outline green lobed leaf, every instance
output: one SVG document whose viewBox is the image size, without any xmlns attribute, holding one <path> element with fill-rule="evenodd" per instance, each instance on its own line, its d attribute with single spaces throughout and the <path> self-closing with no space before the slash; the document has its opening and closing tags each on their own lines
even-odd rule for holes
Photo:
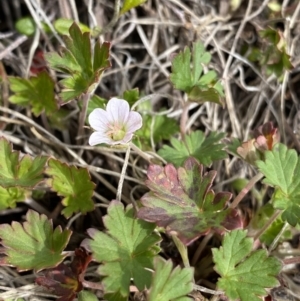
<svg viewBox="0 0 300 301">
<path fill-rule="evenodd" d="M 69 30 L 70 36 L 64 36 L 66 47 L 62 49 L 61 54 L 54 52 L 46 53 L 46 59 L 51 68 L 69 75 L 70 76 L 60 81 L 63 89 L 60 95 L 63 102 L 67 102 L 82 95 L 84 93 L 88 93 L 92 91 L 94 87 L 99 81 L 100 77 L 104 70 L 110 67 L 109 55 L 110 47 L 110 43 L 105 42 L 101 45 L 99 41 L 95 43 L 93 55 L 91 49 L 90 32 L 82 32 L 77 24 L 73 23 Z"/>
<path fill-rule="evenodd" d="M 47 161 L 48 157 L 44 156 L 38 156 L 33 159 L 28 155 L 24 155 L 20 160 L 20 153 L 12 150 L 11 144 L 5 139 L 1 137 L 0 142 L 0 186 L 5 188 L 14 187 L 21 187 L 32 188 L 36 185 L 43 180 L 44 167 Z"/>
<path fill-rule="evenodd" d="M 125 13 L 131 9 L 136 7 L 146 2 L 148 0 L 124 0 L 123 5 L 120 11 L 120 15 L 121 15 Z"/>
<path fill-rule="evenodd" d="M 151 287 L 150 287 L 148 296 L 147 301 L 163 301 L 167 300 L 174 301 L 188 301 L 193 299 L 185 296 L 193 291 L 193 268 L 182 268 L 182 269 L 178 266 L 172 270 L 172 264 L 171 260 L 166 261 L 160 257 L 156 257 L 154 261 L 154 268 L 155 272 L 153 274 Z"/>
<path fill-rule="evenodd" d="M 215 266 L 216 271 L 221 275 L 217 283 L 217 288 L 224 290 L 226 295 L 230 300 L 253 301 L 262 301 L 261 297 L 266 296 L 267 295 L 266 288 L 275 287 L 278 283 L 276 277 L 282 267 L 280 263 L 275 257 L 268 257 L 266 250 L 260 250 L 251 252 L 253 245 L 253 238 L 246 238 L 247 232 L 243 230 L 235 230 L 225 234 L 222 245 L 219 249 L 214 248 L 212 249 Z"/>
<path fill-rule="evenodd" d="M 157 244 L 160 240 L 159 236 L 153 232 L 155 225 L 136 219 L 132 206 L 127 206 L 124 212 L 124 205 L 117 201 L 112 201 L 108 209 L 108 213 L 104 218 L 104 223 L 107 229 L 107 234 L 94 229 L 89 229 L 88 232 L 92 239 L 87 239 L 83 242 L 83 246 L 91 250 L 93 258 L 97 261 L 102 263 L 98 270 L 101 275 L 105 276 L 102 282 L 106 294 L 115 293 L 119 293 L 124 297 L 128 296 L 131 278 L 139 290 L 143 289 L 150 286 L 151 278 L 151 274 L 147 269 L 153 269 L 152 259 L 160 250 Z"/>
<path fill-rule="evenodd" d="M 265 161 L 256 161 L 258 168 L 265 175 L 264 183 L 276 187 L 272 199 L 274 208 L 284 210 L 282 214 L 282 219 L 291 225 L 296 226 L 300 219 L 300 161 L 295 150 L 289 150 L 285 145 L 278 143 L 273 147 L 272 151 L 265 151 Z"/>
<path fill-rule="evenodd" d="M 25 200 L 26 198 L 26 190 L 22 188 L 16 187 L 4 188 L 0 186 L 0 210 L 2 210 L 8 208 L 15 208 L 17 202 L 21 202 Z"/>
<path fill-rule="evenodd" d="M 56 266 L 67 256 L 62 254 L 70 238 L 71 234 L 70 230 L 62 230 L 59 225 L 54 231 L 52 221 L 47 219 L 46 215 L 40 215 L 32 210 L 28 210 L 26 217 L 26 221 L 22 224 L 14 221 L 11 225 L 5 224 L 0 225 L 0 238 L 2 239 L 1 243 L 4 249 L 5 257 L 1 258 L 1 264 L 15 266 L 19 270 L 28 270 L 32 269 L 39 270 Z"/>
<path fill-rule="evenodd" d="M 193 52 L 187 47 L 175 57 L 172 63 L 172 72 L 170 76 L 170 80 L 175 87 L 175 88 L 183 91 L 187 93 L 189 100 L 201 103 L 207 101 L 222 104 L 221 98 L 224 97 L 223 88 L 221 84 L 217 79 L 217 75 L 215 71 L 208 71 L 206 74 L 202 75 L 203 71 L 202 65 L 207 65 L 211 59 L 210 53 L 206 52 L 204 46 L 200 41 L 193 44 Z"/>
<path fill-rule="evenodd" d="M 227 157 L 227 153 L 224 149 L 225 145 L 219 142 L 226 135 L 223 133 L 212 132 L 206 139 L 203 131 L 195 131 L 185 137 L 185 142 L 174 138 L 170 140 L 172 147 L 165 145 L 157 153 L 167 161 L 174 164 L 176 167 L 181 166 L 186 159 L 191 156 L 195 157 L 201 163 L 206 166 L 210 166 L 214 161 L 223 159 Z"/>
<path fill-rule="evenodd" d="M 54 89 L 54 83 L 50 76 L 46 71 L 42 71 L 35 76 L 31 77 L 28 79 L 13 77 L 9 77 L 10 89 L 15 93 L 9 97 L 9 102 L 23 106 L 32 106 L 32 111 L 35 116 L 39 116 L 44 110 L 47 115 L 50 115 L 57 110 L 57 106 L 55 98 Z"/>
<path fill-rule="evenodd" d="M 65 196 L 61 203 L 67 208 L 62 209 L 62 213 L 68 218 L 74 213 L 80 212 L 84 214 L 85 213 L 94 209 L 94 204 L 92 198 L 93 193 L 95 185 L 91 180 L 87 169 L 83 168 L 77 168 L 74 166 L 69 166 L 66 164 L 54 159 L 50 159 L 48 163 L 48 167 L 46 170 L 47 175 L 48 175 L 52 178 L 48 180 L 48 185 L 61 196 Z"/>
<path fill-rule="evenodd" d="M 205 234 L 212 229 L 224 230 L 223 224 L 232 211 L 223 209 L 231 197 L 231 193 L 227 192 L 220 192 L 215 195 L 211 187 L 216 174 L 215 170 L 207 173 L 203 174 L 203 166 L 192 157 L 191 157 L 184 162 L 184 166 L 177 169 L 171 164 L 166 165 L 164 168 L 158 165 L 150 165 L 147 172 L 146 186 L 150 189 L 150 192 L 144 195 L 141 200 L 144 207 L 140 208 L 137 215 L 140 218 L 150 222 L 154 222 L 160 227 L 164 227 L 168 232 L 177 233 L 178 238 L 187 245 L 196 239 L 200 236 Z"/>
</svg>

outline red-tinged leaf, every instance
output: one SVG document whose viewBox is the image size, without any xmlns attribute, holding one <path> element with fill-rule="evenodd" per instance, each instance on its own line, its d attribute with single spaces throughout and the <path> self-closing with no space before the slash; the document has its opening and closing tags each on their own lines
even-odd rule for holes
<svg viewBox="0 0 300 301">
<path fill-rule="evenodd" d="M 33 58 L 32 63 L 30 67 L 30 72 L 35 75 L 36 75 L 42 72 L 42 71 L 46 71 L 47 68 L 46 63 L 44 56 L 44 52 L 42 50 L 38 50 L 35 54 Z"/>
<path fill-rule="evenodd" d="M 86 269 L 88 265 L 92 258 L 85 249 L 81 248 L 77 248 L 75 251 L 75 256 L 69 267 L 63 263 L 52 269 L 47 270 L 38 277 L 37 276 L 36 283 L 39 285 L 43 286 L 52 291 L 56 295 L 60 297 L 56 301 L 72 301 L 76 297 L 77 293 L 81 291 L 83 287 L 82 283 Z"/>
<path fill-rule="evenodd" d="M 215 194 L 211 188 L 216 172 L 211 170 L 203 175 L 203 166 L 195 159 L 191 157 L 185 161 L 184 166 L 177 169 L 170 163 L 164 168 L 157 165 L 150 165 L 147 173 L 148 179 L 145 183 L 151 191 L 142 197 L 141 201 L 144 206 L 138 211 L 138 217 L 150 222 L 155 222 L 158 226 L 163 227 L 169 232 L 176 232 L 180 240 L 185 244 L 189 244 L 200 236 L 208 232 L 213 229 L 220 231 L 224 229 L 223 223 L 226 221 L 226 217 L 231 214 L 231 209 L 224 210 L 225 205 L 231 199 L 231 193 L 227 192 L 220 192 Z"/>
<path fill-rule="evenodd" d="M 58 265 L 65 257 L 62 253 L 66 246 L 71 235 L 71 230 L 62 230 L 60 226 L 53 230 L 53 226 L 52 221 L 47 219 L 46 215 L 40 215 L 32 210 L 29 210 L 26 216 L 27 221 L 22 224 L 17 222 L 12 222 L 12 225 L 4 224 L 0 225 L 0 236 L 3 249 L 2 253 L 6 255 L 1 262 L 2 265 L 8 265 L 17 267 L 21 271 L 31 269 L 40 270 Z"/>
</svg>

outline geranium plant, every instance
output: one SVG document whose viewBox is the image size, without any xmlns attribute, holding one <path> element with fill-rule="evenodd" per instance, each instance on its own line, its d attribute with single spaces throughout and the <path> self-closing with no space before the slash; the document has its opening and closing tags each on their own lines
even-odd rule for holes
<svg viewBox="0 0 300 301">
<path fill-rule="evenodd" d="M 274 251 L 282 238 L 288 237 L 287 231 L 298 230 L 300 218 L 300 158 L 295 150 L 280 142 L 279 129 L 270 121 L 257 125 L 250 138 L 238 140 L 214 128 L 196 127 L 188 120 L 196 109 L 209 104 L 215 110 L 224 110 L 225 96 L 222 79 L 211 63 L 212 55 L 199 40 L 176 54 L 171 63 L 169 83 L 178 95 L 183 95 L 181 102 L 172 104 L 180 112 L 175 116 L 168 111 L 169 101 L 156 110 L 156 94 L 142 95 L 138 89 L 129 89 L 117 95 L 100 94 L 101 81 L 107 69 L 113 65 L 111 47 L 114 42 L 95 42 L 94 37 L 106 32 L 105 28 L 90 30 L 73 22 L 70 26 L 60 52 L 52 50 L 44 55 L 48 67 L 27 78 L 9 77 L 10 91 L 9 103 L 27 110 L 27 115 L 33 114 L 32 119 L 10 109 L 2 111 L 21 119 L 20 125 L 29 124 L 32 131 L 40 134 L 40 156 L 31 155 L 32 140 L 18 146 L 18 139 L 13 140 L 6 130 L 0 140 L 0 210 L 8 210 L 29 202 L 37 204 L 35 208 L 27 210 L 23 220 L 0 224 L 1 253 L 0 265 L 16 268 L 18 272 L 33 270 L 36 274 L 35 283 L 43 288 L 43 293 L 53 294 L 59 301 L 88 300 L 129 301 L 133 300 L 160 301 L 214 300 L 249 301 L 274 300 L 271 290 L 283 284 L 283 266 L 288 263 L 300 263 L 298 257 L 287 260 Z M 239 189 L 221 182 L 221 173 L 225 174 L 230 161 L 238 161 L 248 167 L 253 177 L 247 180 Z M 115 13 L 115 22 L 131 9 L 146 1 L 124 1 Z M 78 129 L 67 134 L 65 120 L 76 113 Z M 48 196 L 55 201 L 55 211 L 42 210 Z M 53 144 L 53 152 L 46 152 L 43 144 Z M 50 131 L 39 125 L 39 121 L 45 123 Z M 68 143 L 60 141 L 67 136 Z M 78 232 L 80 224 L 85 231 Z M 111 180 L 110 176 L 116 176 L 118 180 Z M 245 210 L 247 200 L 251 206 Z M 209 272 L 203 273 L 204 265 Z M 107 164 L 106 173 L 102 167 Z M 68 115 L 70 108 L 75 110 Z"/>
</svg>

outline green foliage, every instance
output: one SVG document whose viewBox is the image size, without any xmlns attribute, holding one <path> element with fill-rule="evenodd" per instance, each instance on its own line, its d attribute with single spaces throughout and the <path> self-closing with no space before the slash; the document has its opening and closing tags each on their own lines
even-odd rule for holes
<svg viewBox="0 0 300 301">
<path fill-rule="evenodd" d="M 123 5 L 120 11 L 120 15 L 121 15 L 125 13 L 131 9 L 136 7 L 146 2 L 148 0 L 124 0 Z"/>
<path fill-rule="evenodd" d="M 281 268 L 281 264 L 276 258 L 268 257 L 266 250 L 260 250 L 251 252 L 253 245 L 253 239 L 246 237 L 247 232 L 243 230 L 236 230 L 225 234 L 222 246 L 218 249 L 213 248 L 213 259 L 216 265 L 215 266 L 216 271 L 221 275 L 217 283 L 217 288 L 224 290 L 226 295 L 230 300 L 253 301 L 261 301 L 261 297 L 267 295 L 266 288 L 273 287 L 278 284 L 276 277 Z"/>
<path fill-rule="evenodd" d="M 15 208 L 17 202 L 21 202 L 25 200 L 26 198 L 26 190 L 22 188 L 16 187 L 4 188 L 0 186 L 0 210 L 8 208 Z"/>
<path fill-rule="evenodd" d="M 18 20 L 15 25 L 16 29 L 18 32 L 27 36 L 30 36 L 34 34 L 36 29 L 36 25 L 32 17 L 25 17 Z"/>
<path fill-rule="evenodd" d="M 60 18 L 54 21 L 54 27 L 60 35 L 68 35 L 69 33 L 69 29 L 72 25 L 73 24 L 73 20 L 70 19 Z M 84 24 L 82 23 L 77 23 L 77 24 L 80 29 L 82 33 L 89 32 L 90 32 L 90 28 Z"/>
<path fill-rule="evenodd" d="M 98 301 L 98 299 L 96 295 L 91 292 L 87 291 L 81 291 L 78 295 L 78 301 Z"/>
<path fill-rule="evenodd" d="M 166 261 L 160 257 L 156 257 L 154 263 L 154 269 L 155 271 L 153 275 L 152 282 L 147 301 L 163 301 L 167 300 L 174 301 L 188 301 L 193 299 L 185 296 L 193 291 L 193 268 L 185 268 L 181 269 L 178 265 L 172 272 L 172 261 Z"/>
<path fill-rule="evenodd" d="M 294 227 L 299 222 L 300 216 L 300 161 L 295 150 L 288 150 L 286 146 L 280 143 L 275 145 L 272 151 L 265 152 L 265 161 L 256 161 L 257 165 L 260 170 L 265 176 L 264 183 L 276 187 L 272 198 L 274 208 L 284 210 L 282 214 L 282 219 Z"/>
<path fill-rule="evenodd" d="M 268 221 L 275 212 L 275 210 L 272 204 L 268 203 L 267 204 L 259 208 L 255 215 L 254 216 L 251 221 L 251 227 L 256 230 L 261 229 Z M 260 241 L 268 246 L 270 246 L 276 237 L 280 232 L 284 226 L 285 224 L 280 216 L 264 231 L 264 233 L 259 237 Z M 291 239 L 291 233 L 290 229 L 286 229 L 283 234 L 282 233 L 281 239 Z"/>
<path fill-rule="evenodd" d="M 93 258 L 97 261 L 102 263 L 98 270 L 99 273 L 105 277 L 102 282 L 105 289 L 105 293 L 119 293 L 123 297 L 128 296 L 129 292 L 130 279 L 132 278 L 135 285 L 141 290 L 150 286 L 151 278 L 151 273 L 146 268 L 153 269 L 153 257 L 160 251 L 156 244 L 161 240 L 158 235 L 153 233 L 155 225 L 136 219 L 133 208 L 129 206 L 124 210 L 122 203 L 116 201 L 112 201 L 108 209 L 108 215 L 104 217 L 104 223 L 107 229 L 107 234 L 90 228 L 87 233 L 93 238 L 84 241 L 82 246 L 89 246 L 86 248 L 91 249 Z M 109 299 L 110 301 L 116 299 Z"/>
<path fill-rule="evenodd" d="M 3 188 L 16 187 L 32 188 L 43 180 L 44 167 L 48 158 L 44 156 L 39 156 L 33 159 L 28 155 L 24 155 L 21 159 L 19 152 L 12 150 L 12 147 L 6 139 L 2 138 L 0 140 L 0 171 L 1 169 L 0 178 L 0 186 L 5 187 Z"/>
<path fill-rule="evenodd" d="M 263 39 L 262 43 L 265 47 L 260 46 L 260 48 L 254 47 L 250 50 L 248 58 L 252 61 L 257 62 L 266 70 L 267 75 L 270 75 L 274 73 L 279 80 L 282 80 L 284 72 L 286 71 L 292 70 L 293 67 L 290 61 L 290 55 L 287 54 L 286 47 L 286 42 L 283 36 L 279 31 L 270 27 L 265 30 L 260 31 L 259 34 Z"/>
<path fill-rule="evenodd" d="M 157 153 L 162 157 L 168 162 L 173 163 L 176 167 L 182 166 L 183 162 L 190 156 L 194 157 L 201 163 L 206 166 L 210 166 L 214 161 L 223 159 L 227 157 L 227 153 L 222 149 L 226 146 L 219 141 L 226 135 L 223 133 L 211 132 L 207 139 L 202 131 L 195 131 L 185 137 L 185 141 L 179 141 L 178 139 L 172 138 L 170 140 L 172 147 L 165 145 Z"/>
<path fill-rule="evenodd" d="M 47 115 L 50 115 L 57 110 L 57 105 L 55 100 L 54 87 L 54 83 L 49 75 L 45 70 L 36 75 L 27 79 L 12 77 L 9 78 L 10 88 L 15 94 L 9 97 L 9 101 L 12 103 L 17 104 L 21 106 L 32 106 L 32 111 L 35 116 L 39 116 L 44 110 Z"/>
<path fill-rule="evenodd" d="M 144 148 L 150 147 L 151 143 L 151 135 L 155 144 L 156 144 L 164 140 L 170 139 L 172 135 L 178 132 L 179 128 L 177 123 L 173 118 L 169 118 L 165 115 L 152 116 L 146 113 L 143 117 L 143 127 L 135 134 L 137 138 Z"/>
<path fill-rule="evenodd" d="M 8 265 L 12 265 L 18 268 L 18 270 L 27 270 L 32 269 L 39 270 L 56 266 L 64 259 L 65 255 L 62 255 L 62 252 L 65 248 L 71 235 L 71 231 L 67 230 L 62 231 L 61 227 L 59 225 L 54 231 L 52 223 L 45 215 L 40 215 L 36 212 L 29 210 L 26 216 L 26 222 L 22 224 L 14 221 L 11 226 L 7 224 L 0 225 L 0 238 L 2 239 L 1 243 L 4 249 L 5 257 L 1 258 L 1 264 Z"/>
<path fill-rule="evenodd" d="M 137 88 L 133 89 L 132 89 L 124 91 L 122 98 L 122 99 L 126 100 L 129 104 L 131 106 L 137 101 L 139 100 L 140 96 L 139 89 Z"/>
<path fill-rule="evenodd" d="M 89 32 L 82 33 L 80 29 L 76 23 L 73 23 L 69 30 L 70 36 L 64 36 L 66 47 L 62 49 L 61 56 L 55 52 L 46 54 L 46 59 L 51 68 L 69 75 L 70 76 L 60 81 L 63 89 L 60 95 L 63 102 L 67 102 L 82 95 L 82 94 L 90 92 L 94 89 L 94 85 L 98 83 L 104 70 L 110 67 L 109 56 L 110 43 L 104 42 L 101 46 L 99 41 L 95 43 L 94 51 L 92 56 L 90 36 Z"/>
<path fill-rule="evenodd" d="M 74 166 L 69 166 L 59 161 L 54 159 L 50 159 L 48 163 L 48 167 L 46 173 L 52 178 L 48 180 L 48 185 L 61 196 L 65 196 L 61 203 L 67 207 L 63 209 L 62 212 L 68 219 L 72 214 L 78 212 L 85 213 L 94 209 L 94 204 L 92 198 L 93 193 L 95 185 L 91 180 L 87 169 L 83 168 L 78 169 Z"/>
<path fill-rule="evenodd" d="M 147 173 L 148 179 L 145 183 L 151 191 L 142 197 L 141 201 L 144 207 L 140 208 L 138 212 L 138 217 L 150 222 L 155 222 L 158 226 L 166 228 L 168 232 L 177 233 L 178 238 L 187 245 L 200 236 L 211 230 L 211 228 L 222 230 L 223 228 L 222 224 L 230 213 L 230 210 L 223 210 L 226 204 L 232 196 L 229 192 L 220 192 L 215 195 L 214 191 L 210 188 L 216 175 L 216 171 L 210 171 L 203 175 L 203 166 L 192 157 L 187 159 L 183 167 L 176 169 L 173 165 L 169 164 L 164 168 L 158 165 L 150 165 Z"/>
<path fill-rule="evenodd" d="M 207 65 L 211 59 L 210 53 L 206 52 L 204 46 L 201 42 L 198 42 L 193 44 L 193 52 L 191 56 L 191 50 L 187 47 L 175 57 L 172 63 L 172 72 L 170 76 L 170 79 L 176 89 L 182 90 L 187 93 L 190 100 L 201 103 L 207 101 L 222 104 L 221 98 L 224 96 L 222 85 L 217 80 L 217 75 L 215 71 L 208 71 L 206 74 L 202 75 L 203 71 L 202 65 Z"/>
</svg>

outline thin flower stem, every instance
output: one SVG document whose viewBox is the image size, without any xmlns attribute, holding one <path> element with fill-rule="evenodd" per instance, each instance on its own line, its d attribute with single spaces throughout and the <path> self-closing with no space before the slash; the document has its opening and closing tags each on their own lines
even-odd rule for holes
<svg viewBox="0 0 300 301">
<path fill-rule="evenodd" d="M 113 17 L 109 23 L 103 28 L 102 29 L 98 35 L 103 34 L 111 30 L 118 20 L 120 12 L 120 8 L 121 0 L 115 0 L 114 11 L 114 13 Z"/>
<path fill-rule="evenodd" d="M 271 225 L 278 217 L 282 212 L 281 210 L 278 210 L 274 212 L 274 213 L 269 219 L 265 225 L 256 233 L 254 237 L 254 241 L 258 239 Z"/>
<path fill-rule="evenodd" d="M 190 265 L 188 257 L 187 246 L 182 243 L 180 239 L 175 235 L 177 234 L 171 234 L 172 238 L 180 254 L 184 265 L 184 267 L 190 267 Z"/>
<path fill-rule="evenodd" d="M 286 230 L 289 225 L 288 222 L 285 222 L 285 223 L 280 231 L 275 238 L 270 246 L 268 251 L 269 251 L 270 254 L 276 247 L 280 238 Z"/>
<path fill-rule="evenodd" d="M 182 114 L 180 120 L 180 130 L 181 136 L 183 141 L 185 141 L 186 130 L 186 126 L 188 118 L 188 113 L 190 104 L 189 102 L 185 102 L 183 108 Z"/>
<path fill-rule="evenodd" d="M 123 166 L 121 172 L 120 179 L 118 185 L 117 193 L 116 198 L 117 201 L 121 201 L 122 193 L 123 184 L 125 177 L 126 171 L 128 164 L 130 154 L 131 146 L 129 143 L 126 152 Z"/>
<path fill-rule="evenodd" d="M 261 173 L 259 173 L 253 177 L 248 183 L 241 191 L 236 197 L 230 205 L 229 208 L 233 209 L 237 207 L 240 202 L 244 197 L 251 189 L 263 176 L 263 174 Z"/>
<path fill-rule="evenodd" d="M 83 140 L 81 139 L 83 135 L 84 129 L 84 125 L 87 113 L 88 105 L 90 98 L 91 94 L 89 93 L 85 93 L 82 97 L 82 109 L 80 113 L 79 120 L 79 126 L 77 136 L 79 138 L 78 142 L 79 141 Z"/>
<path fill-rule="evenodd" d="M 209 241 L 212 237 L 213 236 L 212 233 L 208 233 L 203 239 L 199 245 L 192 259 L 192 266 L 195 266 L 199 259 L 205 247 Z"/>
</svg>

